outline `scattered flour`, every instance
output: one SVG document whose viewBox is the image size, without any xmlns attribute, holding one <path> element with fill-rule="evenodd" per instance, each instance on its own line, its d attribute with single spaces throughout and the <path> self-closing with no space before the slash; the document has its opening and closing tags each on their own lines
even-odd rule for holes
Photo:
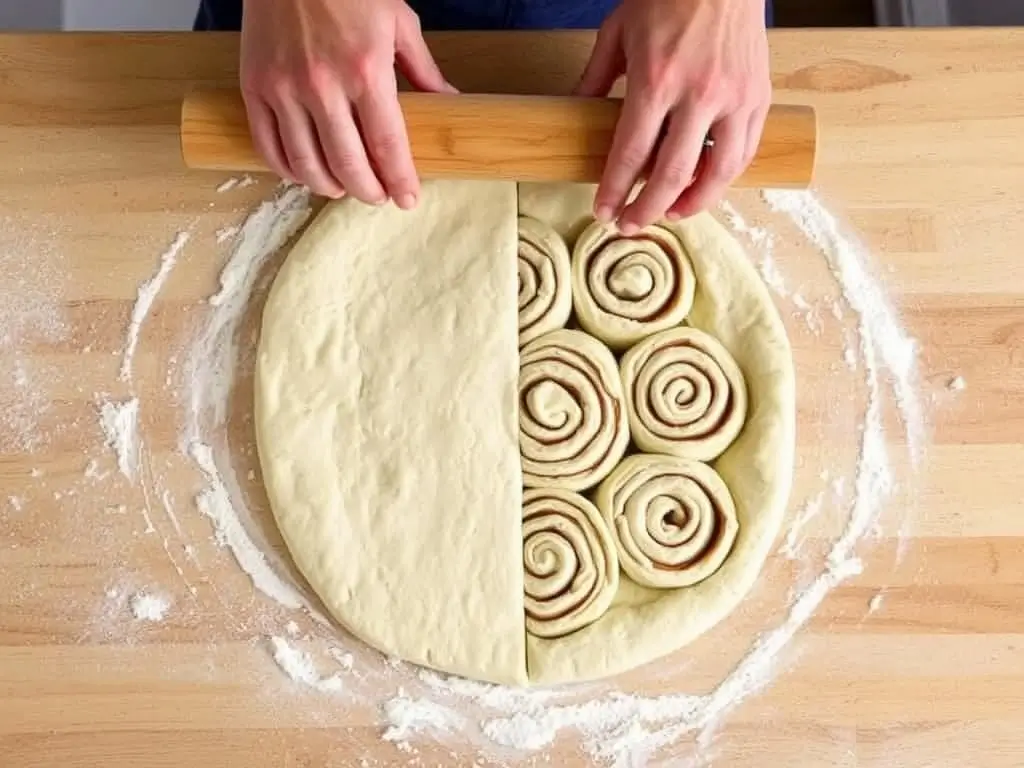
<svg viewBox="0 0 1024 768">
<path fill-rule="evenodd" d="M 216 192 L 220 194 L 227 192 L 235 188 L 240 183 L 238 178 L 233 177 L 224 181 L 216 188 Z"/>
<path fill-rule="evenodd" d="M 797 559 L 801 554 L 802 536 L 803 530 L 809 522 L 819 515 L 822 510 L 824 501 L 824 493 L 823 490 L 807 501 L 804 506 L 796 512 L 796 517 L 788 531 L 785 539 L 779 550 L 781 554 L 789 559 Z"/>
<path fill-rule="evenodd" d="M 154 276 L 139 286 L 135 303 L 132 310 L 120 371 L 120 380 L 131 381 L 133 359 L 138 343 L 141 326 L 149 312 L 156 297 L 176 263 L 178 257 L 190 240 L 190 232 L 183 231 L 178 233 L 169 247 L 161 256 L 158 270 Z"/>
<path fill-rule="evenodd" d="M 128 479 L 133 481 L 138 467 L 139 441 L 139 427 L 138 423 L 139 401 L 136 396 L 122 402 L 104 400 L 99 407 L 100 422 L 105 438 L 105 445 L 114 451 L 120 473 Z"/>
<path fill-rule="evenodd" d="M 208 485 L 196 498 L 197 507 L 213 524 L 218 545 L 228 547 L 239 564 L 250 577 L 256 589 L 268 597 L 289 608 L 303 607 L 303 600 L 297 591 L 283 580 L 269 565 L 263 551 L 255 545 L 241 521 L 232 504 L 231 499 L 218 471 L 210 446 L 202 443 L 192 443 L 189 453 L 205 475 Z"/>
<path fill-rule="evenodd" d="M 235 237 L 240 232 L 240 227 L 236 226 L 227 226 L 218 230 L 215 235 L 216 243 L 221 244 Z"/>
<path fill-rule="evenodd" d="M 958 375 L 951 379 L 947 384 L 947 390 L 954 392 L 963 392 L 966 388 L 966 382 L 964 378 Z"/>
<path fill-rule="evenodd" d="M 870 598 L 868 605 L 869 613 L 873 614 L 881 608 L 884 601 L 884 594 L 880 592 Z"/>
<path fill-rule="evenodd" d="M 310 216 L 310 194 L 305 188 L 290 186 L 285 188 L 271 201 L 263 203 L 243 224 L 234 242 L 231 254 L 220 276 L 220 290 L 208 300 L 215 310 L 195 346 L 189 362 L 190 398 L 186 442 L 190 443 L 200 439 L 199 428 L 204 417 L 209 417 L 211 427 L 219 427 L 225 424 L 237 355 L 237 332 L 243 319 L 244 311 L 261 268 L 271 256 L 283 247 Z"/>
<path fill-rule="evenodd" d="M 274 636 L 269 638 L 274 660 L 278 665 L 292 680 L 306 685 L 323 692 L 337 692 L 342 690 L 343 682 L 338 675 L 323 677 L 318 673 L 312 659 L 309 654 L 291 646 L 285 638 Z"/>
<path fill-rule="evenodd" d="M 168 598 L 143 591 L 133 595 L 130 600 L 130 608 L 133 616 L 139 621 L 159 622 L 163 621 L 172 605 Z"/>
<path fill-rule="evenodd" d="M 384 740 L 402 745 L 412 736 L 424 733 L 436 734 L 464 729 L 466 725 L 465 718 L 450 708 L 433 701 L 408 698 L 400 688 L 399 695 L 386 701 L 382 708 L 387 727 L 382 736 Z"/>
</svg>

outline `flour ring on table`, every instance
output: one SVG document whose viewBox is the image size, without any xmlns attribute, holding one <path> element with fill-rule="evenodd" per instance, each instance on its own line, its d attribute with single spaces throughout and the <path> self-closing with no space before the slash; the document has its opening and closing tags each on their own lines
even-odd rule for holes
<svg viewBox="0 0 1024 768">
<path fill-rule="evenodd" d="M 626 237 L 596 221 L 579 236 L 572 253 L 572 282 L 573 300 L 579 322 L 584 329 L 614 349 L 622 349 L 658 331 L 678 325 L 685 319 L 691 308 L 695 291 L 695 279 L 692 265 L 684 245 L 670 229 L 659 225 L 648 226 L 635 235 Z"/>
<path fill-rule="evenodd" d="M 520 413 L 520 446 L 524 485 L 529 488 L 560 488 L 572 491 L 581 491 L 596 485 L 608 474 L 623 456 L 630 439 L 621 384 L 613 355 L 602 343 L 582 332 L 562 329 L 546 334 L 524 346 L 520 353 L 519 401 Z"/>
<path fill-rule="evenodd" d="M 631 431 L 635 443 L 645 452 L 668 454 L 703 461 L 714 460 L 730 446 L 743 428 L 747 411 L 747 388 L 742 372 L 725 347 L 710 335 L 696 328 L 680 327 L 655 334 L 629 349 L 619 362 Z"/>
<path fill-rule="evenodd" d="M 548 225 L 536 219 L 520 216 L 518 223 L 518 287 L 519 343 L 523 345 L 545 333 L 564 327 L 570 316 L 572 308 L 572 299 L 569 251 L 562 237 Z"/>
<path fill-rule="evenodd" d="M 738 532 L 736 509 L 728 488 L 712 467 L 701 462 L 672 456 L 637 454 L 624 459 L 596 490 L 595 502 L 612 532 L 622 568 L 632 580 L 647 587 L 664 588 L 688 587 L 703 581 L 717 571 L 731 551 Z"/>
<path fill-rule="evenodd" d="M 525 491 L 523 502 L 523 524 L 526 630 L 534 636 L 552 638 L 566 635 L 592 623 L 605 613 L 614 598 L 619 582 L 619 568 L 615 545 L 605 521 L 596 507 L 582 495 L 558 489 L 535 489 Z"/>
</svg>

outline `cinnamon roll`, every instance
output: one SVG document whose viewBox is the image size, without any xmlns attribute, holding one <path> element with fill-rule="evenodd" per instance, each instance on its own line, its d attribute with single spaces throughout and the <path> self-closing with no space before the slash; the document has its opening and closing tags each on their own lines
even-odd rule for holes
<svg viewBox="0 0 1024 768">
<path fill-rule="evenodd" d="M 572 257 L 572 292 L 578 320 L 582 327 L 614 349 L 622 349 L 658 331 L 675 326 L 683 321 L 691 309 L 695 291 L 694 270 L 682 242 L 673 232 L 659 225 L 649 226 L 633 236 L 626 237 L 596 221 L 582 233 L 575 246 Z"/>
</svg>

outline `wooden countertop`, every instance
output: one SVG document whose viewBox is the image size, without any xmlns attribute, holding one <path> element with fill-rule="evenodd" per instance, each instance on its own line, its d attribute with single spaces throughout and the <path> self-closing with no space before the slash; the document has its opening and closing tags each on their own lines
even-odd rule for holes
<svg viewBox="0 0 1024 768">
<path fill-rule="evenodd" d="M 2 384 L 0 499 L 13 498 L 0 514 L 0 764 L 7 766 L 329 766 L 405 764 L 413 758 L 381 740 L 374 708 L 297 689 L 271 662 L 263 637 L 282 632 L 280 619 L 255 591 L 191 503 L 202 480 L 179 450 L 182 362 L 226 252 L 213 235 L 271 193 L 271 181 L 217 195 L 225 175 L 186 173 L 180 165 L 175 136 L 179 99 L 191 83 L 232 84 L 238 45 L 231 35 L 0 36 L 0 299 Z M 722 725 L 709 752 L 719 766 L 1018 766 L 1024 761 L 1024 262 L 1024 31 L 1020 30 L 773 31 L 773 70 L 778 99 L 815 103 L 822 119 L 819 192 L 871 245 L 876 267 L 919 348 L 930 439 L 925 465 L 888 509 L 876 538 L 862 547 L 865 572 L 835 589 L 787 649 L 771 686 L 743 703 Z M 462 89 L 566 92 L 582 67 L 591 37 L 574 34 L 432 36 L 442 67 Z M 143 471 L 163 479 L 175 517 L 116 474 L 96 418 L 97 397 L 127 394 L 117 375 L 131 305 L 177 231 L 190 228 L 194 235 L 152 308 L 135 360 L 136 390 L 145 398 Z M 840 339 L 813 334 L 789 302 L 780 301 L 793 341 L 801 387 L 798 461 L 793 510 L 814 494 L 827 461 L 856 441 L 837 421 L 827 378 L 841 360 Z M 761 584 L 737 615 L 677 658 L 679 670 L 660 683 L 641 671 L 630 684 L 648 693 L 712 688 L 760 629 L 774 623 L 802 568 L 778 554 Z M 818 291 L 820 259 L 791 233 L 781 237 L 775 256 L 791 284 Z M 158 587 L 175 602 L 163 623 L 134 622 L 126 605 L 128 595 Z M 415 743 L 422 764 L 472 765 L 477 751 L 455 741 Z M 238 467 L 252 466 L 244 394 L 237 400 Z M 557 741 L 551 764 L 582 764 L 573 739 Z M 815 537 L 835 533 L 828 516 L 811 528 Z M 736 195 L 739 209 L 757 211 L 756 195 Z M 957 374 L 967 381 L 962 393 L 946 389 Z M 93 458 L 105 480 L 84 473 Z M 667 754 L 691 754 L 685 740 Z M 154 509 L 150 527 L 140 509 Z"/>
</svg>

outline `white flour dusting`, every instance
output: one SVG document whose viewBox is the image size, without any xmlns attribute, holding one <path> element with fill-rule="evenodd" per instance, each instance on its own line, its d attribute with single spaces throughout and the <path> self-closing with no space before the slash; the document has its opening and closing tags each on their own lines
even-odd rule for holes
<svg viewBox="0 0 1024 768">
<path fill-rule="evenodd" d="M 874 363 L 873 356 L 878 354 L 878 362 L 891 375 L 893 391 L 906 428 L 913 459 L 918 459 L 923 448 L 924 418 L 916 393 L 917 381 L 917 353 L 915 341 L 906 334 L 880 284 L 869 272 L 868 251 L 858 240 L 843 232 L 839 222 L 814 193 L 788 190 L 766 190 L 761 194 L 773 210 L 787 214 L 805 235 L 819 247 L 840 287 L 846 301 L 858 318 L 862 354 L 869 365 Z"/>
<path fill-rule="evenodd" d="M 323 692 L 337 692 L 342 690 L 343 682 L 337 674 L 326 677 L 321 676 L 318 672 L 311 656 L 307 653 L 291 646 L 285 638 L 273 636 L 269 638 L 274 659 L 279 666 L 292 680 L 306 685 Z"/>
<path fill-rule="evenodd" d="M 207 418 L 211 428 L 222 427 L 225 423 L 237 356 L 237 333 L 253 288 L 261 268 L 271 256 L 281 249 L 310 216 L 310 192 L 302 187 L 285 187 L 275 199 L 264 203 L 244 222 L 234 242 L 231 254 L 220 276 L 220 290 L 208 300 L 215 309 L 196 344 L 189 363 L 190 397 L 186 442 L 191 443 L 200 439 L 200 423 Z"/>
<path fill-rule="evenodd" d="M 139 427 L 138 423 L 139 401 L 136 396 L 121 402 L 106 400 L 100 404 L 99 413 L 106 446 L 114 451 L 120 473 L 129 480 L 134 480 L 138 466 L 139 444 Z"/>
<path fill-rule="evenodd" d="M 268 597 L 289 608 L 301 608 L 304 603 L 298 592 L 277 575 L 267 562 L 265 554 L 253 542 L 236 512 L 216 466 L 212 449 L 207 445 L 199 442 L 191 444 L 189 453 L 205 475 L 208 485 L 196 498 L 197 507 L 213 523 L 216 539 L 219 545 L 228 547 L 239 564 L 250 577 L 255 587 Z"/>
<path fill-rule="evenodd" d="M 779 550 L 781 554 L 789 559 L 797 559 L 801 554 L 801 547 L 803 539 L 803 533 L 805 526 L 821 513 L 824 501 L 824 491 L 818 493 L 806 502 L 804 506 L 796 511 L 796 515 Z"/>
<path fill-rule="evenodd" d="M 399 695 L 386 701 L 382 708 L 387 725 L 382 737 L 386 741 L 407 745 L 407 740 L 416 735 L 425 733 L 434 734 L 460 730 L 466 726 L 465 718 L 450 708 L 433 701 L 412 699 L 406 696 L 400 688 Z"/>
<path fill-rule="evenodd" d="M 133 616 L 139 621 L 159 622 L 163 621 L 171 606 L 170 600 L 166 597 L 143 591 L 133 595 L 130 600 L 130 608 Z"/>
<path fill-rule="evenodd" d="M 232 225 L 228 226 L 219 229 L 215 234 L 216 243 L 221 244 L 235 237 L 240 230 L 240 227 Z"/>
<path fill-rule="evenodd" d="M 141 327 L 152 306 L 153 302 L 176 263 L 178 257 L 190 239 L 190 232 L 183 231 L 178 233 L 169 247 L 161 256 L 158 270 L 149 280 L 145 281 L 139 286 L 135 303 L 132 310 L 120 371 L 120 380 L 131 381 L 133 358 L 138 344 Z"/>
<path fill-rule="evenodd" d="M 947 384 L 947 389 L 953 392 L 963 392 L 966 388 L 966 380 L 961 376 L 954 376 Z"/>
</svg>

